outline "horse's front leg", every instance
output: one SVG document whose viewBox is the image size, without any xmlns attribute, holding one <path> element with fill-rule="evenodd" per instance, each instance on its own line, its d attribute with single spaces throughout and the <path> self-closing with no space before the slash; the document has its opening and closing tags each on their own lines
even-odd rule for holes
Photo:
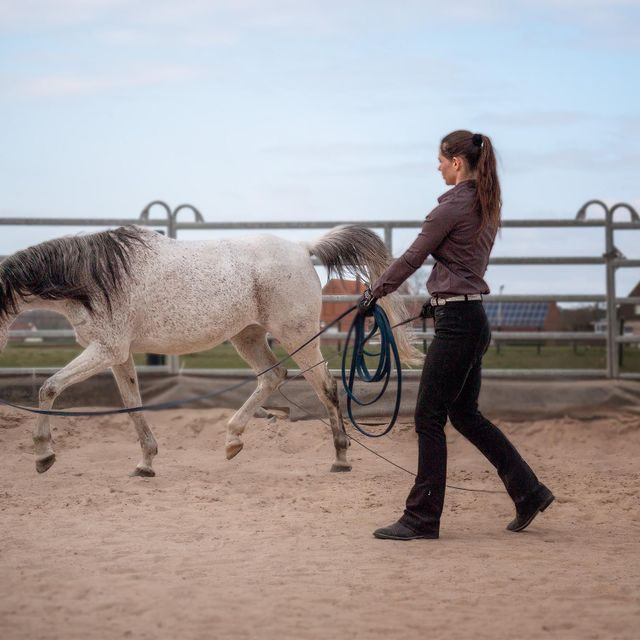
<svg viewBox="0 0 640 640">
<path fill-rule="evenodd" d="M 41 410 L 50 410 L 53 406 L 55 400 L 65 388 L 82 381 L 107 368 L 113 364 L 114 357 L 110 350 L 99 344 L 92 343 L 78 356 L 67 365 L 45 381 L 39 392 L 39 406 Z M 40 474 L 45 472 L 55 463 L 55 454 L 53 450 L 49 416 L 39 414 L 33 436 L 34 448 L 36 463 L 36 469 Z"/>
<path fill-rule="evenodd" d="M 149 477 L 155 476 L 155 472 L 152 468 L 152 461 L 158 451 L 157 442 L 144 416 L 139 412 L 129 414 L 134 424 L 142 448 L 142 460 L 130 475 Z M 130 355 L 126 362 L 112 367 L 113 374 L 119 389 L 125 407 L 141 406 L 141 399 L 133 357 Z"/>
</svg>

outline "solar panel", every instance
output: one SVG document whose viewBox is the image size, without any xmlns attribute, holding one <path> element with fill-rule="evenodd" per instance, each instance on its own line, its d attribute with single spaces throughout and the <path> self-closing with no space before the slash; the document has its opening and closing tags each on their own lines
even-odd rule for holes
<svg viewBox="0 0 640 640">
<path fill-rule="evenodd" d="M 486 302 L 484 305 L 491 326 L 497 327 L 502 326 L 512 326 L 543 327 L 549 308 L 549 303 L 545 302 Z"/>
</svg>

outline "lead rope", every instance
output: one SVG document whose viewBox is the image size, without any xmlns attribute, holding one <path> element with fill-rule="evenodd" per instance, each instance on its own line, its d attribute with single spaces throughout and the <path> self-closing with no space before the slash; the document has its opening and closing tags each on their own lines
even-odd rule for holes
<svg viewBox="0 0 640 640">
<path fill-rule="evenodd" d="M 282 387 L 302 376 L 308 371 L 323 364 L 328 363 L 328 358 L 325 359 L 300 372 L 295 376 L 286 379 L 277 389 L 280 394 L 287 402 L 312 418 L 317 419 L 331 429 L 331 425 L 324 419 L 316 416 L 302 406 L 291 399 L 282 391 Z M 344 429 L 345 434 L 349 440 L 354 442 L 367 451 L 380 459 L 415 478 L 415 473 L 400 465 L 374 450 L 369 447 L 353 436 L 349 434 Z M 486 489 L 480 489 L 464 487 L 450 484 L 446 484 L 446 488 L 463 491 L 502 494 L 502 491 Z M 394 328 L 407 322 L 408 321 L 394 325 Z"/>
<path fill-rule="evenodd" d="M 218 391 L 175 401 L 145 405 L 135 407 L 92 411 L 42 410 L 13 403 L 0 398 L 0 403 L 13 408 L 31 413 L 43 415 L 68 416 L 99 416 L 146 411 L 160 411 L 196 401 L 196 400 L 212 398 L 227 392 L 241 387 L 254 379 L 250 378 L 239 383 L 230 386 Z M 283 363 L 328 329 L 336 324 L 355 309 L 357 305 L 353 305 L 335 319 L 298 348 L 274 365 L 255 375 L 256 379 Z M 344 434 L 352 441 L 382 460 L 412 476 L 415 474 L 368 447 L 354 437 L 348 434 L 345 429 Z M 284 381 L 277 390 L 291 404 L 310 416 L 315 417 L 307 410 L 290 399 L 283 393 L 281 388 L 315 367 L 328 362 L 324 359 L 293 377 Z M 393 345 L 399 377 L 401 371 L 392 329 L 410 322 L 420 317 L 420 315 L 408 319 L 389 328 L 387 336 Z M 447 484 L 448 488 L 471 492 L 502 493 L 494 490 L 467 488 Z M 398 392 L 396 409 L 392 423 L 384 433 L 388 433 L 395 422 L 399 405 L 400 392 Z M 330 428 L 330 424 L 320 417 L 320 421 Z M 387 327 L 389 323 L 385 313 L 381 310 L 384 315 Z M 379 309 L 375 306 L 374 311 Z"/>
<path fill-rule="evenodd" d="M 420 318 L 422 314 L 390 326 L 386 312 L 376 305 L 373 310 L 374 323 L 372 329 L 365 336 L 364 323 L 364 314 L 357 314 L 349 330 L 344 348 L 342 360 L 342 378 L 347 398 L 347 406 L 351 423 L 360 432 L 369 437 L 380 437 L 390 432 L 396 421 L 399 411 L 401 396 L 401 365 L 392 329 Z M 352 416 L 351 400 L 362 406 L 370 405 L 378 401 L 386 389 L 391 375 L 392 353 L 398 375 L 398 385 L 396 393 L 396 401 L 393 417 L 383 432 L 379 434 L 370 434 L 360 427 Z M 365 383 L 384 380 L 382 389 L 374 399 L 368 402 L 360 401 L 353 392 L 353 385 L 356 371 Z M 311 417 L 316 418 L 313 414 L 290 398 L 282 391 L 282 387 L 300 377 L 307 371 L 328 362 L 327 357 L 308 369 L 300 372 L 295 376 L 286 380 L 278 387 L 278 391 L 286 401 Z M 356 438 L 347 433 L 345 428 L 344 432 L 347 438 L 377 457 L 413 477 L 414 473 L 367 446 Z M 366 344 L 379 330 L 381 335 L 381 343 L 380 352 L 376 354 L 369 353 L 364 348 Z M 446 484 L 447 488 L 461 491 L 499 494 L 504 492 L 495 490 L 470 488 L 450 484 Z M 346 382 L 346 360 L 352 332 L 355 332 L 355 341 L 349 373 L 349 383 Z M 378 356 L 378 364 L 373 375 L 369 373 L 364 356 Z M 326 420 L 319 418 L 322 423 L 331 428 L 331 426 Z"/>
<path fill-rule="evenodd" d="M 373 324 L 371 329 L 367 334 L 365 328 L 365 314 L 359 312 L 355 317 L 348 331 L 342 361 L 342 378 L 343 386 L 347 395 L 347 410 L 350 421 L 359 432 L 368 437 L 381 437 L 389 433 L 395 424 L 399 413 L 401 400 L 402 380 L 400 359 L 390 323 L 384 310 L 376 304 L 372 311 Z M 395 403 L 393 414 L 387 426 L 379 433 L 374 434 L 367 431 L 354 419 L 352 402 L 362 406 L 370 406 L 377 402 L 384 394 L 390 381 L 394 365 L 397 372 L 397 382 Z M 354 391 L 354 384 L 357 376 L 360 381 L 367 383 L 382 382 L 381 389 L 373 399 L 366 401 L 358 397 Z M 380 339 L 380 349 L 376 354 L 366 350 L 366 343 L 379 333 Z M 377 357 L 377 365 L 374 374 L 370 373 L 366 360 L 366 356 Z M 352 333 L 355 337 L 351 357 L 348 379 L 346 373 L 347 356 L 351 342 Z"/>
<path fill-rule="evenodd" d="M 239 388 L 253 381 L 255 378 L 248 378 L 243 381 L 214 392 L 173 401 L 169 401 L 124 408 L 86 411 L 54 410 L 46 410 L 29 407 L 8 401 L 0 397 L 0 403 L 18 410 L 40 415 L 59 416 L 67 417 L 74 416 L 81 417 L 113 415 L 127 413 L 136 413 L 144 411 L 160 411 L 205 399 L 209 399 Z M 354 310 L 355 304 L 340 315 L 295 350 L 273 365 L 255 375 L 256 379 L 287 361 L 293 355 L 298 352 Z"/>
</svg>

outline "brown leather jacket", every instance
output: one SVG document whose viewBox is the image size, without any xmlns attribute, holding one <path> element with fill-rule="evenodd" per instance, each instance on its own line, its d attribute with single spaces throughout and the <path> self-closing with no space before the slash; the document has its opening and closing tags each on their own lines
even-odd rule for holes
<svg viewBox="0 0 640 640">
<path fill-rule="evenodd" d="M 372 292 L 375 297 L 382 297 L 394 291 L 411 275 L 422 266 L 429 255 L 433 255 L 436 262 L 427 281 L 427 289 L 432 296 L 449 296 L 465 294 L 489 294 L 489 288 L 484 278 L 497 230 L 488 226 L 482 229 L 476 202 L 476 184 L 474 180 L 468 180 L 458 184 L 438 198 L 439 205 L 428 214 L 417 238 L 405 252 L 391 264 L 372 286 Z"/>
</svg>

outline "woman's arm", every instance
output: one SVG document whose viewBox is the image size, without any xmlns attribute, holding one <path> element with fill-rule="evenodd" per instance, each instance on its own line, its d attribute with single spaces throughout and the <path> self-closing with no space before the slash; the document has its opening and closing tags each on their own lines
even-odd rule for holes
<svg viewBox="0 0 640 640">
<path fill-rule="evenodd" d="M 429 255 L 435 251 L 451 230 L 454 222 L 450 206 L 443 203 L 437 207 L 427 216 L 417 237 L 407 250 L 389 266 L 383 274 L 372 284 L 371 291 L 374 297 L 379 298 L 393 292 L 409 277 L 422 266 Z"/>
</svg>

